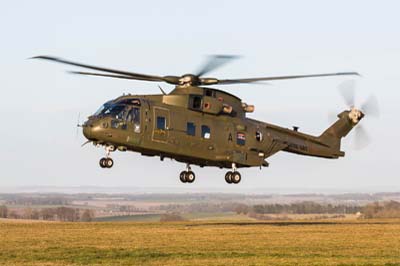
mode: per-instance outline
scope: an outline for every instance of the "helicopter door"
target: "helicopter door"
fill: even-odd
[[[247,132],[246,131],[246,127],[242,125],[236,125],[232,124],[229,128],[229,135],[228,140],[229,146],[231,149],[232,161],[236,163],[243,164],[245,164],[247,160],[246,143]]]
[[[127,142],[130,144],[136,145],[140,144],[141,140],[141,135],[139,134],[143,131],[141,124],[141,109],[138,105],[138,107],[134,107],[129,109],[127,112],[126,118],[125,129],[128,129],[129,134],[128,132]]]
[[[168,132],[170,124],[169,114],[169,110],[165,108],[155,107],[154,110],[154,115],[153,122],[154,120],[153,131],[153,135],[152,137],[153,141],[167,142],[168,138],[169,133]]]
[[[127,122],[131,124],[131,131],[133,131],[135,133],[141,133],[141,116],[140,107],[134,107],[130,109],[127,118]]]

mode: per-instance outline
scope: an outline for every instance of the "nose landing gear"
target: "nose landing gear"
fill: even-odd
[[[100,167],[103,168],[111,168],[114,164],[113,160],[110,158],[101,158],[99,162]]]
[[[113,159],[109,157],[111,152],[115,150],[116,149],[112,146],[107,146],[105,147],[106,153],[106,157],[101,158],[99,162],[100,167],[103,168],[113,168],[111,167],[115,164],[114,163]]]

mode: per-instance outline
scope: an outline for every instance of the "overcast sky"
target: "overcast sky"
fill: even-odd
[[[393,190],[400,189],[399,129],[400,63],[400,1],[131,1],[71,1],[3,1],[0,10],[0,63],[1,117],[0,186],[110,186],[169,187],[218,188],[236,191],[275,187],[320,188],[352,190],[359,189]],[[42,54],[55,56],[88,63],[144,73],[166,75],[184,74],[195,70],[208,54],[240,54],[242,58],[210,74],[215,77],[232,78],[348,71],[359,71],[363,76],[357,79],[357,98],[360,103],[372,93],[378,97],[381,108],[381,118],[377,120],[366,117],[361,123],[369,130],[373,143],[361,152],[352,148],[353,133],[342,143],[347,157],[337,160],[329,160],[298,156],[282,152],[268,159],[270,166],[261,171],[257,168],[241,170],[242,184],[228,186],[224,180],[225,169],[193,167],[198,179],[192,184],[181,184],[178,175],[185,165],[168,159],[161,163],[158,158],[143,157],[135,153],[114,153],[115,168],[105,170],[98,167],[98,161],[104,154],[103,149],[91,146],[79,147],[85,141],[80,130],[76,138],[76,125],[79,112],[82,120],[95,111],[103,103],[124,93],[159,93],[156,83],[73,76],[64,72],[75,68],[42,61],[25,60],[29,57]],[[287,127],[298,125],[303,132],[319,135],[329,124],[329,113],[338,113],[347,108],[337,92],[337,86],[346,79],[345,77],[282,81],[277,81],[267,85],[239,85],[222,87],[257,108],[251,117]],[[172,85],[160,84],[167,91],[172,90]]]

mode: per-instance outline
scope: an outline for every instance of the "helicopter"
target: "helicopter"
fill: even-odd
[[[233,79],[220,79],[203,76],[237,57],[226,55],[214,55],[194,74],[161,76],[144,74],[101,67],[74,62],[51,56],[37,56],[31,58],[44,60],[92,70],[97,72],[70,71],[72,74],[155,82],[165,82],[176,87],[167,94],[160,86],[161,94],[145,95],[122,95],[105,103],[81,125],[83,134],[87,140],[83,145],[91,143],[98,147],[104,146],[106,155],[98,161],[101,168],[112,168],[114,164],[111,153],[117,151],[128,151],[137,152],[144,156],[158,156],[162,162],[167,157],[186,164],[186,168],[178,175],[182,183],[193,183],[196,177],[191,166],[228,168],[224,180],[229,184],[238,184],[242,178],[238,169],[249,167],[269,167],[266,159],[281,151],[307,156],[335,159],[345,156],[345,152],[341,151],[341,141],[364,117],[367,112],[372,115],[377,115],[378,109],[374,96],[358,109],[354,104],[354,93],[351,89],[342,91],[348,108],[336,116],[339,118],[319,136],[315,136],[300,132],[298,126],[290,129],[246,117],[246,113],[254,113],[255,107],[242,101],[239,97],[226,91],[210,87],[214,85],[230,85],[280,80],[337,76],[358,76],[358,72],[349,72]],[[361,127],[360,136],[365,134]]]

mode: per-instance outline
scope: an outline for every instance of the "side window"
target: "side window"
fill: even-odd
[[[194,136],[195,136],[196,132],[196,127],[194,123],[190,122],[188,122],[187,125],[187,132],[186,130],[187,135]]]
[[[215,99],[216,96],[216,92],[215,91],[210,89],[206,89],[205,92],[205,96],[214,97]]]
[[[202,96],[196,95],[191,95],[189,99],[189,108],[197,110],[201,110],[202,106]]]
[[[205,125],[202,125],[201,130],[201,137],[205,139],[210,139],[211,136],[211,132],[209,127]]]
[[[238,132],[237,135],[237,144],[239,145],[243,145],[241,146],[245,145],[246,139],[246,137],[244,133]]]
[[[166,121],[165,117],[159,116],[157,116],[156,124],[157,128],[157,129],[164,130],[166,129]]]

